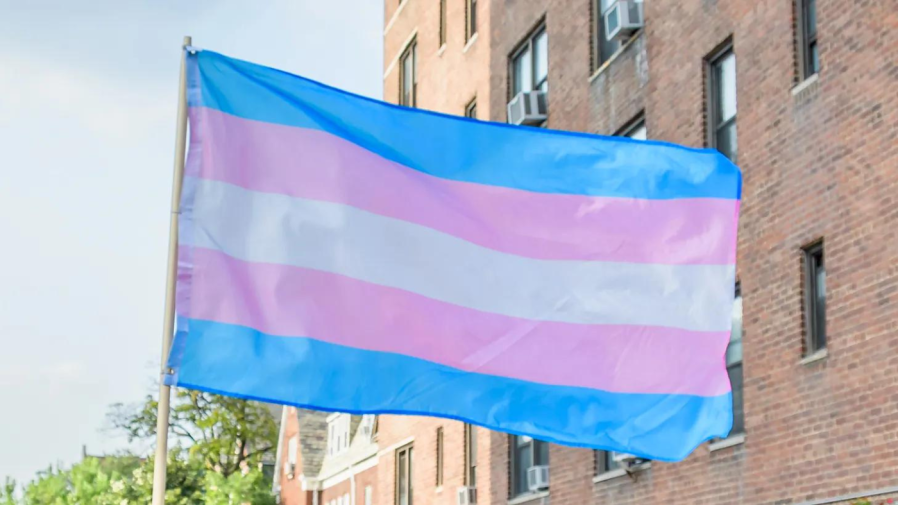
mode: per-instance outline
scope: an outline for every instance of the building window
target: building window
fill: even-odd
[[[622,41],[618,39],[608,40],[605,30],[604,16],[607,11],[615,4],[616,0],[593,0],[594,25],[593,34],[593,67],[595,71],[611,58],[622,46]]]
[[[341,454],[349,448],[350,438],[350,415],[346,414],[331,414],[328,418],[328,440],[327,449],[328,455],[334,455]]]
[[[440,2],[439,30],[439,41],[440,47],[446,44],[447,38],[447,0],[439,0]]]
[[[595,461],[596,475],[600,475],[620,468],[620,464],[614,460],[614,452],[610,451],[597,450],[595,453]]]
[[[364,505],[372,505],[373,503],[373,489],[371,485],[365,487],[364,494]]]
[[[477,437],[476,426],[469,424],[464,425],[465,433],[465,484],[470,487],[476,487],[477,483],[476,479],[477,457]]]
[[[412,499],[413,489],[412,481],[413,475],[412,467],[413,463],[413,447],[410,445],[397,450],[396,457],[396,505],[412,505],[413,501]]]
[[[811,354],[826,348],[826,272],[824,258],[823,241],[804,249],[805,279],[805,301],[806,335],[806,354]]]
[[[444,475],[444,432],[442,427],[438,427],[436,433],[436,486],[440,487],[443,485]]]
[[[465,117],[475,119],[477,118],[477,108],[476,97],[468,103],[465,108]]]
[[[644,115],[641,112],[636,118],[632,120],[615,134],[615,136],[623,136],[638,140],[647,140],[647,129],[645,123]]]
[[[549,465],[548,444],[542,441],[536,440],[528,436],[510,436],[511,448],[511,485],[512,497],[519,496],[529,492],[527,477],[528,469],[534,466]]]
[[[467,43],[477,32],[477,0],[466,0],[466,24],[465,39]]]
[[[740,286],[737,284],[732,312],[732,323],[730,339],[726,352],[727,371],[731,384],[733,404],[733,426],[730,434],[744,433],[744,421],[743,380],[742,352],[743,320],[743,302]]]
[[[797,30],[799,69],[799,76],[801,80],[807,79],[819,71],[819,57],[817,41],[817,23],[816,0],[796,0],[797,20]]]
[[[404,51],[400,58],[400,105],[411,107],[416,107],[417,102],[416,98],[417,74],[416,40],[413,40]]]
[[[736,60],[731,46],[727,45],[725,49],[716,53],[708,60],[709,80],[708,129],[710,146],[717,149],[735,163],[737,155],[737,141],[736,118],[737,109],[736,84]]]
[[[541,27],[521,45],[511,58],[512,84],[511,98],[519,93],[536,90],[547,91],[548,49],[547,35],[544,27]]]

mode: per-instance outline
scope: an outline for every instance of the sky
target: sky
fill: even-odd
[[[156,390],[160,352],[180,48],[184,34],[193,36],[193,45],[292,72],[367,96],[381,98],[383,3],[378,0],[0,0],[0,481],[7,475],[26,482],[50,463],[72,464],[81,458],[82,443],[92,455],[128,448],[127,441],[105,429],[109,404],[135,403]],[[149,450],[139,444],[130,449]]]

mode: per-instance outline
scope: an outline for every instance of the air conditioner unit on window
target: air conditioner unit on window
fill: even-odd
[[[548,489],[549,485],[549,466],[531,466],[527,472],[527,479],[528,489],[531,491],[536,491]]]
[[[605,31],[607,40],[620,39],[625,39],[644,26],[643,8],[643,4],[642,0],[617,0],[604,14]]]
[[[645,460],[634,455],[625,453],[613,452],[612,455],[612,459],[616,462],[620,463],[624,467],[630,467],[642,464]]]
[[[547,96],[545,92],[539,91],[531,91],[527,92],[520,92],[507,104],[508,123],[516,125],[531,125],[538,124],[546,120],[547,116]]]
[[[457,499],[457,505],[472,505],[476,504],[476,488],[472,487],[464,486],[458,488]]]

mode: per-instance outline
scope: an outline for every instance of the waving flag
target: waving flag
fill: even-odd
[[[396,106],[360,97],[290,74],[205,51],[187,56],[190,145],[181,198],[176,336],[170,356],[167,384],[266,401],[342,412],[415,414],[445,417],[554,442],[620,451],[660,460],[681,460],[703,440],[727,435],[732,423],[731,395],[724,357],[730,334],[741,172],[716,151],[667,144],[487,123]]]

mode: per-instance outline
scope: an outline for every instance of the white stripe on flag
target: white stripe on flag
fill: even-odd
[[[246,190],[230,184],[201,179],[185,178],[185,191],[195,191],[192,239],[195,246],[218,250],[243,261],[297,266],[339,274],[380,285],[398,288],[442,301],[482,311],[529,319],[591,324],[627,324],[671,327],[702,331],[729,330],[735,271],[734,265],[672,265],[532,259],[491,250],[423,226],[370,213],[344,205]]]

